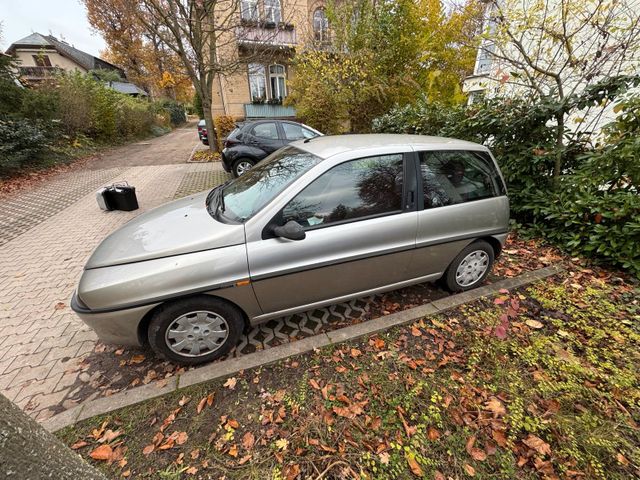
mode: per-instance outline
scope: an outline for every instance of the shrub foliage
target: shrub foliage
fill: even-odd
[[[640,271],[640,165],[637,160],[640,156],[640,96],[623,96],[628,79],[613,78],[605,81],[561,104],[547,98],[527,99],[492,99],[465,107],[451,107],[423,100],[409,106],[395,108],[373,121],[373,131],[395,133],[413,133],[454,137],[482,143],[490,146],[500,165],[508,185],[513,217],[522,227],[563,247],[572,254],[580,254],[625,268],[637,276]],[[559,109],[582,108],[590,102],[612,101],[619,96],[616,109],[621,114],[602,131],[604,136],[597,145],[567,131],[559,132],[553,118]],[[562,176],[554,183],[553,172],[557,157],[562,159]],[[559,147],[556,138],[561,133],[566,140]]]
[[[176,126],[187,121],[183,107],[175,101],[167,100],[156,102],[131,97],[115,91],[94,76],[82,74],[78,72],[63,74],[36,88],[20,88],[15,80],[11,62],[4,57],[0,62],[0,83],[4,92],[0,97],[0,176],[10,175],[25,167],[37,167],[69,156],[69,147],[81,144],[111,144],[164,131],[170,126]]]

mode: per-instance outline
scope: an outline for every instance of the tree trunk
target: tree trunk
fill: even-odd
[[[80,479],[85,480],[107,480],[103,474],[88,464],[84,460],[36,422],[0,393],[0,478],[10,480],[39,480],[43,479],[62,480]]]
[[[217,133],[214,127],[214,124],[211,106],[212,102],[211,97],[211,92],[203,92],[200,94],[201,98],[203,111],[204,115],[204,119],[207,127],[207,131],[209,143],[209,149],[214,152],[218,151],[218,144]]]

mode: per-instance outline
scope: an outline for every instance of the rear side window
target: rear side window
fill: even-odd
[[[261,123],[255,126],[252,131],[252,134],[257,137],[275,140],[277,140],[278,136],[276,124],[272,122],[266,123]]]
[[[464,151],[429,151],[420,153],[420,164],[423,184],[424,208],[432,208],[463,203],[483,199],[504,195],[505,193],[501,178],[491,158],[482,152]]]
[[[293,220],[305,227],[317,226],[374,216],[384,215],[402,211],[403,169],[403,154],[394,154],[349,161],[334,167],[320,176],[299,193],[283,210],[283,218],[285,222]]]
[[[317,136],[315,133],[297,124],[287,123],[281,123],[284,131],[285,139],[291,141],[314,137]]]

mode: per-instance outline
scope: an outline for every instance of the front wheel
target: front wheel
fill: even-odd
[[[469,245],[458,254],[449,266],[442,280],[448,289],[455,292],[468,290],[476,287],[484,281],[492,269],[495,255],[494,251],[490,244],[482,240],[479,240]]]
[[[254,164],[252,161],[244,158],[241,158],[234,163],[232,170],[233,174],[236,178],[242,175],[252,168]]]
[[[160,307],[154,314],[148,327],[148,337],[151,348],[159,355],[171,361],[184,365],[192,365],[209,362],[226,354],[238,344],[244,325],[242,314],[233,306],[221,300],[206,296],[198,296],[169,303]]]

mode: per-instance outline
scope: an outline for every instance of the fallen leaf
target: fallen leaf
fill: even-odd
[[[544,327],[543,323],[540,322],[536,320],[530,319],[529,319],[525,321],[525,324],[530,327],[536,329],[540,329]]]
[[[255,437],[252,432],[247,431],[243,436],[242,439],[242,444],[245,449],[250,450],[254,445],[255,441]]]
[[[505,339],[507,336],[507,330],[505,326],[503,325],[498,325],[494,330],[494,334],[497,338],[501,339]]]
[[[90,452],[89,456],[95,460],[105,461],[110,459],[113,452],[112,447],[106,444],[98,447]]]
[[[238,462],[239,465],[242,465],[251,459],[252,455],[250,454],[243,456]]]
[[[70,448],[74,450],[81,448],[89,444],[85,441],[80,440],[73,444]]]
[[[389,453],[385,452],[382,452],[378,454],[380,460],[383,465],[388,465],[390,460],[390,457]]]
[[[114,432],[110,429],[108,429],[104,434],[98,441],[100,443],[109,443],[119,436],[123,433],[119,430]]]
[[[420,466],[415,459],[415,455],[414,454],[409,452],[405,452],[405,457],[410,468],[413,474],[419,477],[423,477],[423,472]]]
[[[198,469],[194,466],[190,466],[186,471],[187,474],[191,475],[195,475],[198,471]]]
[[[145,355],[141,354],[133,356],[130,360],[129,363],[133,364],[137,364],[142,363],[145,359]]]
[[[59,302],[55,305],[54,309],[56,310],[60,310],[65,308],[67,306],[64,303],[60,302]]]
[[[283,438],[281,438],[275,441],[275,445],[279,450],[284,451],[286,450],[289,444],[288,440]]]
[[[234,458],[238,456],[238,448],[236,444],[233,444],[229,450],[228,453],[229,455],[234,457]]]
[[[176,438],[175,442],[179,445],[183,445],[188,439],[188,435],[187,433],[183,431],[184,432],[179,432]]]
[[[180,406],[184,406],[186,404],[190,401],[190,398],[185,396],[183,396],[178,403],[179,403]]]
[[[321,390],[321,388],[317,381],[315,379],[311,379],[310,378],[309,383],[313,388],[317,390]]]
[[[525,439],[523,441],[524,444],[533,449],[542,455],[547,455],[551,453],[551,449],[549,444],[545,442],[540,438],[532,434],[528,434],[530,435]]]
[[[362,354],[362,353],[359,349],[353,348],[352,348],[350,352],[351,357],[356,358]]]
[[[495,430],[492,432],[492,436],[496,443],[503,448],[507,446],[507,439],[504,431],[500,430]]]
[[[434,441],[440,438],[440,433],[435,428],[431,427],[430,427],[428,431],[428,436],[429,440]]]
[[[475,476],[475,470],[472,466],[468,464],[464,464],[464,469],[466,473],[470,476]]]
[[[485,404],[485,408],[493,413],[494,419],[506,415],[506,410],[503,404],[499,399],[495,397],[491,397]]]
[[[151,444],[144,447],[143,452],[144,455],[148,455],[154,451],[155,449],[155,445],[153,444]]]
[[[235,377],[231,377],[227,379],[223,386],[232,390],[236,388],[235,387],[237,383],[237,379]]]
[[[418,337],[422,336],[422,332],[418,327],[414,326],[412,326],[411,331],[412,336]]]
[[[616,456],[617,461],[621,464],[627,466],[629,463],[628,459],[622,454],[620,453],[619,452]]]

